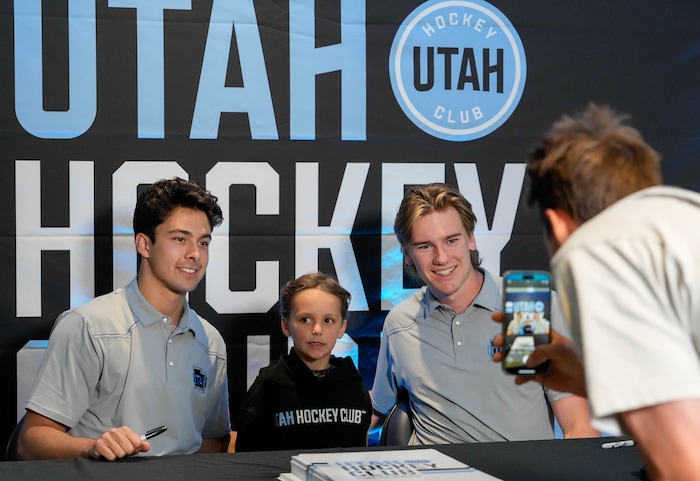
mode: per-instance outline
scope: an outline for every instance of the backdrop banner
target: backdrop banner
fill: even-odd
[[[393,234],[393,217],[407,186],[443,181],[457,186],[472,203],[477,217],[476,237],[484,267],[496,274],[515,268],[548,268],[540,218],[526,205],[525,158],[534,141],[563,113],[580,110],[592,101],[624,111],[663,157],[666,183],[700,189],[700,27],[700,2],[635,0],[605,1],[419,0],[0,0],[0,221],[0,252],[8,264],[0,272],[0,371],[7,384],[0,417],[0,442],[8,438],[16,420],[17,352],[30,340],[47,340],[57,314],[125,284],[137,273],[131,218],[139,190],[158,179],[178,176],[200,181],[220,199],[226,221],[215,229],[207,277],[190,296],[191,305],[221,331],[228,345],[232,420],[235,426],[246,387],[260,367],[288,350],[276,307],[280,284],[303,273],[320,270],[333,274],[352,294],[348,330],[365,383],[371,389],[380,331],[387,312],[418,287],[403,273],[401,252]]]

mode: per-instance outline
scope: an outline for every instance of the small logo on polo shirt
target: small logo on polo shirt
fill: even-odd
[[[493,339],[489,339],[487,346],[487,351],[490,358],[493,358],[493,355],[498,352],[500,352],[504,349],[502,347],[494,346],[493,341]]]
[[[205,392],[207,381],[207,373],[200,368],[195,366],[193,369],[193,379],[194,387],[195,391],[201,392]]]

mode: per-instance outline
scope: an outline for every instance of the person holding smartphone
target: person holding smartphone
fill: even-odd
[[[628,433],[640,449],[653,481],[697,479],[700,472],[700,320],[700,194],[679,188],[661,185],[660,157],[626,121],[626,117],[608,108],[592,104],[584,111],[573,116],[564,115],[543,137],[529,159],[527,169],[531,184],[529,201],[540,209],[551,255],[551,269],[574,335],[575,345],[553,331],[553,343],[537,347],[528,361],[531,366],[548,359],[551,368],[546,373],[515,378],[520,385],[532,379],[546,386],[587,396],[595,425],[611,434]]]
[[[476,218],[469,203],[459,191],[445,184],[431,184],[413,187],[400,204],[394,226],[408,269],[426,284],[417,293],[390,310],[384,324],[372,393],[374,415],[373,426],[377,426],[396,402],[399,389],[407,390],[415,429],[409,444],[434,444],[542,439],[554,438],[548,405],[549,401],[566,437],[598,436],[598,432],[590,427],[585,399],[533,385],[523,390],[513,384],[512,377],[491,362],[489,351],[493,331],[492,312],[502,308],[502,299],[498,281],[481,266],[474,233]],[[565,332],[558,299],[553,295],[552,309],[554,326]]]

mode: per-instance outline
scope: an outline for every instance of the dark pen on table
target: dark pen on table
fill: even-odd
[[[143,441],[147,440],[152,438],[161,434],[167,430],[167,426],[162,426],[149,430],[144,434],[140,436]]]

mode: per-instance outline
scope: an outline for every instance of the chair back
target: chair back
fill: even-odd
[[[385,419],[382,428],[379,441],[379,446],[406,446],[414,430],[408,397],[399,400],[389,413]]]
[[[6,447],[5,458],[8,461],[17,461],[21,460],[18,453],[18,440],[20,431],[25,418],[24,419],[24,415],[19,421],[15,427],[10,438]]]

